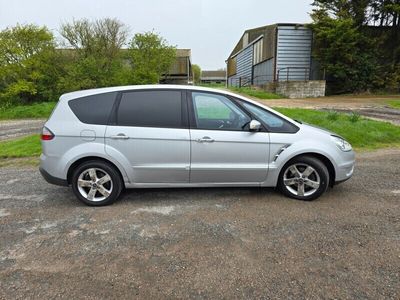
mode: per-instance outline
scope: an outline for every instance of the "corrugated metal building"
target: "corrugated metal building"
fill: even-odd
[[[226,61],[227,65],[227,82],[229,86],[262,85],[274,81],[296,81],[318,79],[319,75],[315,65],[312,60],[312,30],[302,24],[274,24],[257,28],[246,30]]]

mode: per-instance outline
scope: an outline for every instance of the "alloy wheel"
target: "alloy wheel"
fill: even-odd
[[[321,184],[320,176],[316,170],[308,164],[304,163],[298,163],[291,165],[285,170],[283,179],[283,183],[288,191],[294,195],[302,197],[307,197],[313,195],[319,188]]]
[[[82,197],[83,197],[89,201],[97,202],[102,201],[108,198],[111,193],[113,189],[113,184],[111,176],[107,172],[102,169],[98,168],[89,168],[80,173],[77,184],[78,190]]]

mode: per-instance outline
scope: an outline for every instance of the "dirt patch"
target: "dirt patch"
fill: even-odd
[[[266,100],[254,99],[261,103],[270,107],[304,108],[305,109],[317,109],[323,111],[332,110],[344,113],[351,113],[355,112],[365,117],[372,119],[389,122],[396,125],[400,125],[400,110],[391,108],[387,106],[387,102],[396,98],[399,98],[398,94],[397,96],[364,96],[360,97],[342,96],[317,98],[295,99],[286,99]]]
[[[292,107],[313,109],[316,108],[322,109],[323,108],[327,109],[331,108],[340,109],[360,109],[377,108],[387,107],[387,101],[395,99],[400,99],[399,95],[387,95],[383,96],[332,96],[317,98],[291,99],[284,99],[262,100],[253,98],[253,99],[271,107]]]

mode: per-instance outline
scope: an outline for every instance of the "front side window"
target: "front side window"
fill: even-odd
[[[194,92],[192,94],[194,113],[195,115],[196,125],[198,129],[220,130],[244,130],[245,126],[251,121],[250,117],[230,100],[222,95],[208,93]]]
[[[284,133],[295,133],[298,131],[298,127],[284,119],[274,114],[255,105],[251,104],[247,102],[241,101],[242,105],[255,116],[266,125],[271,132]]]
[[[183,127],[182,118],[182,97],[180,91],[134,91],[132,92],[127,92],[122,94],[117,116],[117,124],[121,126],[151,127],[174,128],[179,128]]]

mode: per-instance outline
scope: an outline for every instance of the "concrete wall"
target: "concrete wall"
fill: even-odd
[[[317,97],[321,97],[325,96],[326,82],[325,80],[311,80],[309,81],[291,81],[275,82],[269,83],[263,86],[265,90],[279,94],[284,96],[288,98],[302,98]]]

